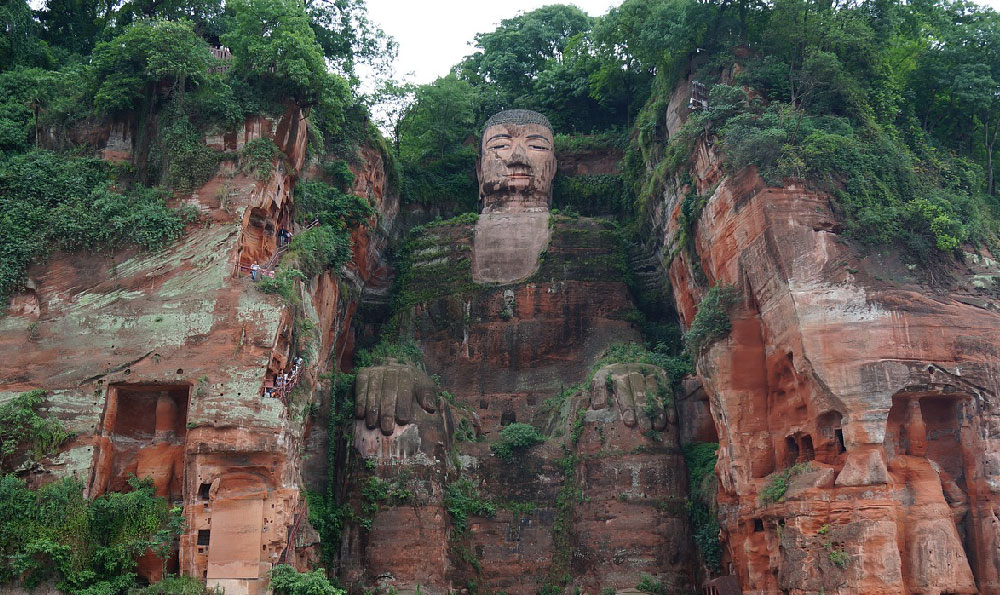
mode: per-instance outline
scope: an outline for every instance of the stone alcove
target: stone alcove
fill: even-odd
[[[134,474],[140,478],[152,477],[156,495],[168,498],[172,502],[183,501],[184,469],[183,461],[188,407],[191,389],[190,384],[119,384],[109,386],[99,446],[95,451],[95,469],[90,488],[91,495],[95,496],[108,491],[128,491],[128,476]]]

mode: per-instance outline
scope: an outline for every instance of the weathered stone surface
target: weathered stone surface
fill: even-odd
[[[734,284],[742,293],[729,336],[700,354],[698,370],[719,438],[720,514],[727,547],[726,571],[736,576],[744,590],[756,592],[899,593],[999,593],[996,516],[997,444],[993,437],[999,405],[995,363],[1000,318],[990,297],[976,291],[973,279],[992,259],[985,253],[950,272],[947,289],[924,286],[906,264],[862,255],[840,235],[830,197],[794,184],[771,189],[751,170],[725,175],[713,145],[700,142],[691,163],[696,191],[711,195],[693,231],[695,250],[691,255],[678,248],[680,202],[687,188],[668,188],[660,201],[650,202],[648,215],[655,233],[647,239],[646,250],[665,262],[680,317],[689,325],[707,287],[696,282],[700,269],[711,283]],[[835,485],[824,479],[805,489],[794,488],[787,501],[762,510],[757,497],[769,474],[808,459],[836,473]]]
[[[509,283],[525,279],[537,271],[540,256],[549,243],[548,209],[537,212],[505,212],[481,214],[475,228],[473,259],[473,277],[476,282]]]
[[[397,427],[389,437],[360,419],[355,427],[386,444],[415,444],[418,436],[422,454],[413,457],[405,447],[361,449],[379,462],[376,470],[352,472],[352,503],[363,504],[362,489],[372,474],[391,485],[407,485],[415,494],[409,501],[381,506],[369,531],[350,527],[342,547],[345,577],[353,585],[378,583],[397,589],[441,593],[472,584],[514,594],[528,594],[561,582],[589,591],[635,586],[643,572],[660,577],[672,592],[690,592],[694,582],[694,564],[686,511],[687,477],[678,441],[678,421],[672,407],[663,409],[670,381],[663,370],[650,365],[618,364],[590,369],[610,343],[636,340],[639,334],[624,318],[633,307],[623,281],[621,243],[613,227],[599,220],[555,220],[549,246],[537,272],[524,281],[500,286],[475,283],[469,260],[473,233],[469,226],[429,227],[410,263],[402,296],[422,296],[402,322],[401,331],[413,334],[422,347],[427,372],[440,377],[440,389],[454,397],[437,426],[451,439],[464,427],[463,440],[442,441],[438,450],[426,450],[424,422]],[[468,516],[466,532],[460,532],[444,505],[442,492],[461,478],[499,509],[493,517]],[[489,448],[505,425],[515,422],[531,423],[549,433],[547,442],[519,452],[511,463],[494,456]],[[574,394],[564,393],[558,403],[546,402],[577,383],[586,383]]]
[[[298,317],[280,299],[259,292],[237,266],[242,262],[270,257],[275,247],[273,233],[289,214],[294,184],[303,166],[307,122],[292,108],[280,119],[248,118],[243,129],[206,142],[231,151],[259,136],[270,136],[289,158],[267,182],[256,182],[223,164],[218,175],[184,201],[199,208],[203,222],[189,227],[182,239],[158,253],[125,252],[114,257],[58,254],[29,271],[29,291],[12,299],[15,306],[0,322],[0,400],[37,387],[48,390],[47,414],[60,418],[77,437],[32,480],[38,483],[59,475],[78,475],[91,496],[123,488],[128,473],[152,477],[157,494],[184,505],[189,532],[181,537],[178,570],[225,588],[227,593],[265,593],[267,572],[277,560],[303,565],[311,545],[300,538],[311,533],[303,519],[303,443],[323,445],[323,432],[310,432],[307,404],[327,392],[315,382],[333,359],[327,355],[343,352],[361,285],[375,274],[385,242],[384,230],[355,231],[355,258],[343,280],[326,273],[304,283]],[[381,161],[368,151],[355,181],[390,226],[398,205],[393,197],[383,196],[385,175]],[[295,356],[304,356],[299,398],[282,400],[264,394],[265,382],[278,372],[289,370]],[[131,141],[121,127],[93,131],[107,158],[119,158]],[[146,555],[138,568],[145,578],[157,579],[161,564]]]

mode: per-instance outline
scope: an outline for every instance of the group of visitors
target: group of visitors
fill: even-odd
[[[274,396],[282,398],[297,385],[303,362],[303,357],[295,357],[293,360],[293,366],[289,372],[278,373],[274,375],[273,387],[265,387],[265,396],[270,397]]]

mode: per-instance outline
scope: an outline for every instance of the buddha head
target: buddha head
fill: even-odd
[[[516,109],[502,111],[491,117],[484,127],[479,175],[480,193],[483,213],[510,207],[548,207],[552,193],[552,184],[556,169],[552,127],[545,116],[533,111]]]

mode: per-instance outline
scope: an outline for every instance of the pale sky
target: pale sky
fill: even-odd
[[[550,4],[561,3],[574,4],[591,16],[602,16],[610,7],[620,4],[622,0],[498,0],[494,1],[474,0],[367,0],[369,17],[381,26],[385,32],[395,38],[399,45],[399,52],[395,67],[398,79],[413,71],[415,76],[404,78],[413,83],[424,84],[448,73],[450,67],[475,50],[470,44],[476,33],[493,31],[501,20]]]

